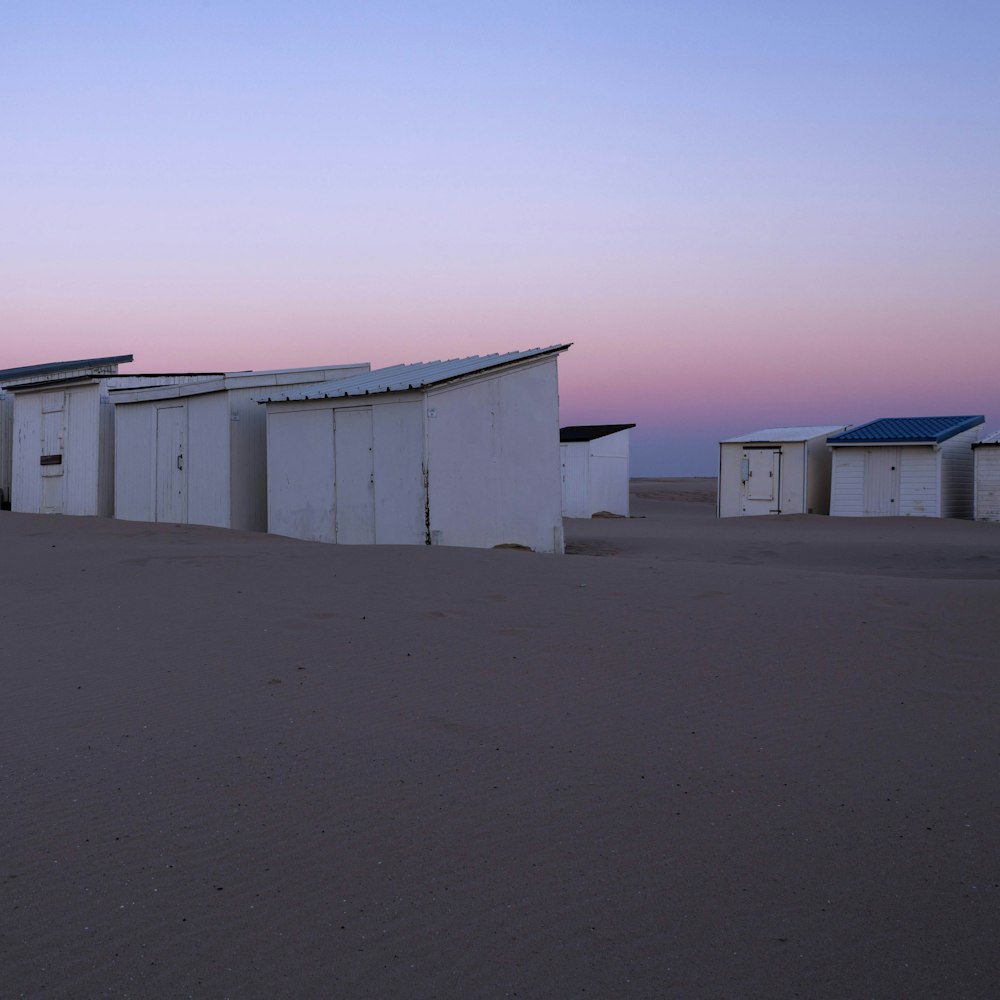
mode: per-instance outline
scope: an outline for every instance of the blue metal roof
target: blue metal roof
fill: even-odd
[[[0,370],[0,381],[6,379],[10,380],[50,374],[109,366],[133,361],[133,354],[49,363]]]
[[[285,392],[276,392],[260,398],[257,402],[278,402],[364,396],[393,392],[424,389],[463,377],[506,366],[524,360],[558,353],[567,349],[568,343],[544,348],[423,363],[396,365],[359,375],[316,384]]]
[[[985,422],[985,417],[981,415],[943,416],[892,418],[878,418],[827,438],[827,443],[832,445],[845,444],[937,444]]]

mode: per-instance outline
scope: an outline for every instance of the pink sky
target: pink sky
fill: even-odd
[[[374,366],[574,342],[560,363],[563,422],[635,422],[634,474],[712,474],[718,438],[767,426],[860,421],[884,415],[983,413],[991,430],[1000,419],[994,373],[1000,366],[1000,247],[997,10],[974,2],[790,7],[776,2],[694,9],[513,3],[486,26],[462,4],[446,2],[419,16],[410,5],[379,1],[356,11],[306,3],[182,5],[163,10],[112,2],[99,11],[56,0],[11,11],[0,41],[6,104],[0,127],[5,222],[0,240],[0,367],[132,352],[137,370],[229,370],[370,361]]]

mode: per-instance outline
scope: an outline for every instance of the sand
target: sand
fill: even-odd
[[[1000,995],[1000,662],[1000,525],[919,519],[847,520],[809,516],[716,520],[712,480],[635,480],[632,519],[567,520],[568,556],[439,548],[339,547],[220,530],[0,513],[3,574],[0,728],[0,997],[497,998],[982,998]]]

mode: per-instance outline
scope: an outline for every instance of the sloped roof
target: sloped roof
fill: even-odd
[[[997,431],[990,434],[973,444],[974,448],[982,446],[1000,446],[1000,431]]]
[[[878,418],[827,438],[830,445],[846,444],[937,444],[985,422],[985,417],[981,415],[941,416],[894,418]]]
[[[48,363],[0,370],[0,385],[5,382],[33,378],[63,372],[80,371],[131,362],[135,359],[132,354]]]
[[[560,443],[586,442],[636,427],[634,423],[598,425],[573,425],[560,428]]]
[[[803,426],[781,427],[764,429],[725,439],[720,443],[764,443],[803,442],[817,437],[830,435],[842,430],[845,424],[835,425]]]
[[[556,354],[567,349],[571,344],[562,344],[543,348],[439,361],[391,366],[365,374],[315,384],[303,389],[287,392],[276,392],[261,398],[259,402],[277,402],[365,396],[412,390],[422,390],[467,376],[500,368],[522,361]]]
[[[312,366],[304,368],[280,369],[223,373],[209,373],[195,381],[185,383],[143,387],[130,387],[111,390],[111,398],[116,405],[208,394],[235,389],[266,389],[273,386],[297,386],[306,383],[325,383],[331,379],[351,377],[369,370],[369,363],[354,363],[342,365]]]

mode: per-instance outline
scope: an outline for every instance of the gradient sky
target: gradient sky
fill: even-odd
[[[1000,420],[1000,9],[995,0],[652,2],[567,0],[406,2],[3,0],[0,17],[0,367],[133,352],[132,371],[243,369],[367,361],[377,366],[573,341],[559,365],[563,423],[634,422],[633,475],[715,474],[719,438],[775,425],[860,422],[878,416],[984,413],[990,431]]]

